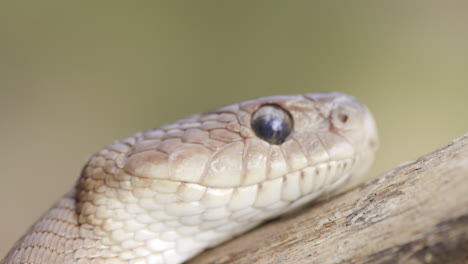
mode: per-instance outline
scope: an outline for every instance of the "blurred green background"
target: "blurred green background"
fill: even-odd
[[[2,149],[0,156],[1,179],[0,192],[1,223],[0,257],[4,254],[34,220],[74,183],[87,157],[104,146],[141,130],[166,123],[189,114],[260,96],[326,91],[339,91],[354,95],[372,110],[377,120],[381,138],[381,146],[375,165],[369,175],[375,175],[445,144],[468,130],[468,33],[467,2],[435,1],[372,1],[108,1],[2,1],[0,5],[0,142]]]

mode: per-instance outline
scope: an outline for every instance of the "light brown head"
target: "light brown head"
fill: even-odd
[[[136,255],[137,249],[145,249],[155,257],[176,253],[183,260],[208,246],[212,246],[269,218],[326,193],[344,189],[361,181],[363,172],[369,167],[378,144],[378,139],[374,121],[367,108],[350,97],[339,93],[314,94],[265,97],[220,108],[211,112],[193,115],[170,124],[140,133],[114,144],[94,155],[84,169],[78,185],[79,220],[84,230],[100,241],[100,245],[116,256]],[[213,238],[210,240],[199,238],[200,234]]]

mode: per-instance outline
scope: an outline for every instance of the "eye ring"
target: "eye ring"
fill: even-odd
[[[292,132],[294,127],[294,122],[292,117],[290,113],[283,108],[275,104],[266,104],[261,106],[254,112],[252,116],[251,125],[252,129],[258,137],[271,144],[279,145],[286,141]]]

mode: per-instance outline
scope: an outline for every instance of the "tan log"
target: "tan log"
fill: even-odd
[[[365,263],[468,263],[468,133],[447,145],[414,161],[403,164],[394,169],[347,193],[288,216],[268,223],[252,231],[205,252],[188,263],[213,263]]]

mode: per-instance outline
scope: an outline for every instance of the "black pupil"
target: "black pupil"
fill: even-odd
[[[291,133],[293,128],[293,121],[289,113],[282,108],[276,105],[270,104],[268,105],[264,105],[255,111],[252,117],[252,128],[257,136],[270,143],[278,145],[283,143]]]

